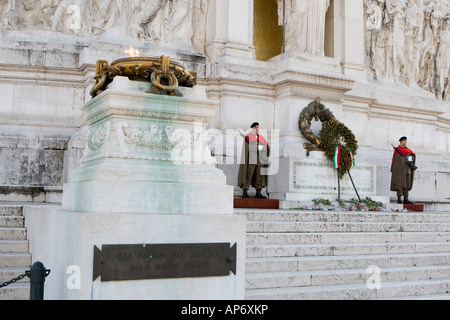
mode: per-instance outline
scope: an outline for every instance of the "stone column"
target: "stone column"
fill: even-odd
[[[237,57],[246,59],[250,59],[254,58],[253,35],[253,0],[211,0],[209,6],[207,26],[206,45],[206,52],[212,62],[218,62],[225,56]]]
[[[335,58],[340,60],[343,74],[353,77],[360,78],[365,78],[364,57],[364,5],[363,1],[357,0],[334,0],[331,9],[334,10],[327,15],[334,20],[329,22],[332,27],[333,54]],[[331,42],[331,39],[326,40]]]

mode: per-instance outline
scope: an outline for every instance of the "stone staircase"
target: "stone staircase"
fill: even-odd
[[[31,266],[31,255],[28,251],[28,242],[26,239],[26,230],[24,226],[23,207],[20,205],[10,205],[0,204],[0,283],[3,283],[25,273],[25,270],[29,270]],[[30,287],[29,282],[29,278],[25,278],[15,283],[0,289],[0,300],[28,300]]]
[[[450,213],[378,212],[351,212],[279,210],[235,209],[235,214],[247,216],[246,300],[288,300],[293,299],[298,300],[405,299],[450,299]]]
[[[235,209],[235,214],[247,216],[246,299],[253,300],[297,300],[404,299],[441,299],[450,300],[450,213],[444,212],[424,213],[406,212],[347,212],[249,209]],[[28,243],[24,225],[23,206],[18,204],[0,204],[0,284],[22,274],[31,267],[31,255],[28,251]],[[29,300],[29,279],[25,278],[19,282],[0,289],[0,300]],[[369,280],[379,278],[379,289],[367,287],[378,283]]]

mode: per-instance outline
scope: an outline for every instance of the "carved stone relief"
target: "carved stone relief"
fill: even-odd
[[[152,158],[156,158],[176,161],[214,164],[216,162],[215,158],[211,156],[211,151],[208,146],[204,132],[200,125],[192,130],[188,130],[183,128],[175,128],[171,124],[167,124],[154,122],[139,126],[135,126],[126,121],[120,120],[113,120],[99,124],[91,129],[87,142],[89,150],[88,156],[95,156],[100,153],[109,152],[116,154],[120,154],[125,157]]]
[[[43,30],[76,35],[98,37],[109,31],[118,38],[130,37],[136,40],[151,43],[161,41],[168,45],[172,44],[184,49],[204,53],[206,28],[207,0],[133,0],[127,1],[113,0],[2,0],[0,4],[0,30]]]
[[[285,29],[285,48],[286,52],[302,52],[324,56],[325,28],[325,20],[326,14],[330,5],[330,0],[277,0],[278,5],[279,25],[284,25]]]
[[[390,81],[403,85],[412,86],[416,85],[430,92],[434,93],[437,98],[449,101],[449,81],[450,59],[449,55],[450,39],[450,3],[445,0],[364,0],[365,8],[365,56],[369,74],[374,79],[384,81]]]
[[[13,11],[14,4],[14,0],[3,0],[5,1],[0,2],[0,30],[3,29],[7,27],[11,18]]]

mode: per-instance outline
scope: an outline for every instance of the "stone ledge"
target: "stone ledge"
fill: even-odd
[[[0,202],[13,202],[11,203],[19,202],[30,203],[28,202],[37,203],[55,203],[57,204],[62,202],[62,197],[63,187],[30,186],[22,186],[4,185],[0,185]]]

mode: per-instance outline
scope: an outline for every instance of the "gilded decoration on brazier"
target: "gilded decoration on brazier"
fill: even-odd
[[[97,61],[96,68],[96,73],[94,78],[96,82],[90,93],[92,97],[95,97],[104,91],[117,75],[127,77],[131,80],[149,82],[153,85],[147,93],[172,95],[177,96],[183,96],[178,89],[179,86],[186,87],[192,87],[196,85],[197,81],[197,77],[196,73],[186,71],[182,65],[176,62],[172,61],[167,57],[162,56],[159,58],[154,58],[136,57],[120,59],[115,61],[110,64],[104,60]]]

